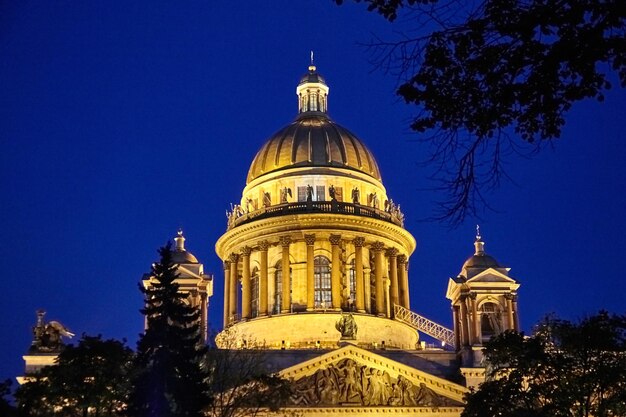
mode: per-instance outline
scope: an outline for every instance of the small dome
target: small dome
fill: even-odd
[[[198,263],[197,259],[194,255],[189,252],[185,250],[183,251],[179,251],[175,249],[175,250],[172,251],[172,259],[174,263],[179,264]]]
[[[284,169],[300,167],[336,167],[350,169],[364,173],[380,181],[381,177],[378,166],[372,154],[358,138],[348,130],[332,121],[325,113],[317,112],[307,112],[299,114],[296,120],[273,135],[263,146],[253,160],[247,178],[247,184],[263,175]]]
[[[475,254],[468,258],[463,265],[463,268],[480,268],[484,269],[491,268],[498,268],[501,266],[497,262],[492,256],[484,254],[480,255]]]
[[[301,77],[299,84],[300,85],[308,83],[317,83],[326,84],[326,83],[324,79],[320,74],[316,72],[316,68],[314,66],[310,66],[312,67],[309,67],[309,72],[308,72]]]

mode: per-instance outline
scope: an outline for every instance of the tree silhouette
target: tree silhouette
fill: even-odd
[[[588,98],[604,99],[604,92],[611,87],[611,77],[616,78],[623,88],[626,84],[626,8],[621,0],[487,0],[480,2],[464,2],[456,0],[354,0],[368,4],[368,10],[377,12],[392,22],[399,16],[411,26],[399,39],[390,41],[376,40],[369,44],[374,63],[382,69],[396,74],[401,80],[397,93],[409,104],[417,106],[417,113],[410,126],[414,131],[431,133],[425,140],[432,145],[432,158],[428,161],[436,165],[436,176],[447,195],[441,202],[437,218],[457,223],[486,204],[481,190],[497,186],[502,175],[502,159],[523,149],[537,151],[541,142],[560,137],[566,114],[575,102]],[[525,148],[522,141],[533,145]]]
[[[626,416],[626,316],[610,315],[604,311],[575,323],[550,317],[540,324],[536,333],[531,338],[515,332],[505,332],[488,343],[484,352],[489,365],[487,379],[478,389],[467,396],[467,405],[461,417],[511,417],[515,416],[596,417],[615,417]]]
[[[140,311],[146,316],[147,328],[138,341],[136,364],[137,374],[133,379],[133,387],[129,407],[130,414],[135,417],[198,417],[204,415],[203,411],[210,403],[206,385],[208,375],[204,361],[207,351],[201,336],[199,324],[200,312],[184,302],[185,295],[178,291],[177,276],[177,265],[172,261],[171,242],[159,249],[160,261],[152,266],[151,274],[157,281],[148,289],[139,286],[145,297],[145,307]]]

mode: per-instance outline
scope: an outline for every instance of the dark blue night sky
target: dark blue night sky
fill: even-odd
[[[464,260],[472,254],[475,225],[479,221],[488,253],[512,269],[510,274],[521,282],[519,315],[526,331],[548,311],[573,319],[604,309],[624,313],[626,257],[626,139],[625,126],[626,91],[612,90],[602,105],[592,100],[577,104],[569,114],[563,136],[531,160],[511,155],[506,168],[515,181],[486,196],[494,209],[452,231],[445,225],[427,221],[441,195],[432,190],[428,169],[419,165],[429,154],[407,127],[412,110],[394,96],[395,77],[375,71],[359,42],[367,42],[373,34],[389,38],[396,27],[357,4],[334,5],[332,1],[273,1],[265,2],[1,2],[0,11],[0,230],[2,234],[0,312],[0,378],[14,377],[23,371],[22,356],[30,344],[36,309],[45,308],[49,319],[59,320],[76,333],[102,334],[106,337],[126,338],[133,347],[143,324],[138,281],[156,258],[156,250],[183,227],[189,248],[217,278],[209,315],[214,326],[221,325],[222,264],[214,253],[214,243],[226,227],[225,210],[240,198],[250,162],[267,137],[292,120],[297,110],[295,86],[309,63],[309,50],[314,49],[318,69],[330,85],[329,112],[334,119],[361,137],[377,158],[388,193],[402,208],[419,245],[410,262],[412,309],[440,323],[451,326],[450,302],[444,298],[448,276],[457,275]]]

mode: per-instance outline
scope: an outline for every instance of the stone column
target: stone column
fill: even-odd
[[[289,236],[282,236],[280,239],[280,243],[282,247],[282,278],[281,313],[289,313],[291,308],[291,299],[290,272],[290,268],[289,249],[291,241]]]
[[[513,296],[512,294],[505,294],[505,300],[507,312],[507,324],[508,326],[506,330],[513,330],[515,326],[514,325],[513,308],[513,304],[512,300]]]
[[[251,315],[251,296],[250,273],[250,260],[251,248],[245,247],[241,249],[242,265],[242,320],[248,320]]]
[[[356,300],[355,300],[357,312],[364,313],[365,311],[365,287],[363,265],[363,246],[366,240],[362,237],[356,237],[353,241],[355,248],[355,269],[356,291]]]
[[[223,261],[224,279],[224,296],[223,301],[224,299],[223,318],[223,327],[226,328],[229,324],[230,311],[229,306],[229,297],[230,289],[229,291],[230,278],[229,280],[230,274],[230,261]]]
[[[461,333],[461,341],[463,347],[469,345],[469,333],[468,318],[466,300],[467,296],[463,294],[460,298],[460,311]]]
[[[514,326],[514,330],[519,333],[519,317],[517,299],[517,295],[513,295],[512,304],[514,316],[514,322],[513,320]]]
[[[230,263],[230,273],[229,296],[229,315],[231,323],[235,322],[237,318],[237,292],[238,288],[237,283],[237,265],[238,257],[235,253],[231,254],[229,259]]]
[[[387,256],[389,260],[390,288],[390,297],[391,301],[390,306],[390,312],[393,318],[395,304],[396,305],[400,305],[399,290],[398,276],[397,263],[397,258],[398,250],[395,248],[391,248],[387,250]]]
[[[481,344],[480,335],[480,324],[478,312],[477,307],[477,297],[476,293],[470,293],[469,296],[471,300],[472,318],[473,326],[472,331],[473,335],[472,339],[474,344]]]
[[[260,257],[260,268],[259,291],[259,316],[266,316],[268,312],[268,249],[269,245],[267,241],[263,241],[259,243]]]
[[[401,305],[405,308],[410,310],[409,291],[408,284],[407,263],[407,257],[404,255],[400,255],[397,257],[398,269],[398,274],[399,296],[399,301]]]
[[[384,262],[384,244],[381,242],[375,242],[372,246],[372,251],[374,252],[375,272],[375,292],[376,314],[384,318],[385,314],[384,282],[383,266]]]
[[[207,293],[201,293],[200,297],[201,303],[200,301],[201,315],[201,333],[203,342],[207,343],[206,342],[208,338],[208,324],[207,326],[208,318],[208,300]]]
[[[307,296],[306,294],[307,306],[306,311],[313,311],[315,307],[315,294],[314,271],[314,254],[315,234],[308,234],[304,236],[307,247],[306,280]]]
[[[329,239],[332,246],[331,275],[331,287],[332,309],[337,310],[341,310],[341,270],[340,249],[339,245],[341,241],[341,235],[330,235]]]
[[[452,306],[453,321],[454,341],[455,345],[455,349],[459,350],[461,346],[461,330],[459,324],[459,307],[457,306]]]

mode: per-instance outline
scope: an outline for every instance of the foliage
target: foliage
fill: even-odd
[[[371,44],[376,64],[386,70],[396,72],[403,80],[397,92],[406,102],[417,106],[419,110],[410,127],[417,132],[435,132],[429,139],[433,149],[432,161],[438,164],[439,176],[450,197],[441,203],[441,217],[458,222],[484,204],[480,189],[497,185],[502,172],[501,157],[504,151],[519,150],[519,144],[510,138],[509,133],[537,146],[539,142],[560,137],[566,114],[575,102],[588,98],[604,99],[604,91],[611,87],[610,74],[616,74],[623,88],[626,84],[626,8],[621,0],[487,0],[480,2],[433,0],[354,0],[366,4],[392,22],[401,10],[405,9],[407,19],[413,22],[410,32],[398,41],[376,41]]]
[[[503,333],[488,343],[484,352],[490,367],[487,381],[480,385],[479,389],[467,395],[467,405],[461,417],[553,416],[558,417],[611,417],[626,416],[626,316],[610,315],[605,311],[576,323],[549,317],[538,328],[537,332],[530,338],[515,332]]]
[[[275,375],[271,374],[267,368],[268,363],[264,352],[258,349],[242,349],[243,344],[236,341],[243,339],[230,329],[226,329],[220,335],[221,349],[213,348],[209,350],[207,363],[210,370],[209,386],[213,400],[210,415],[217,417],[229,417],[254,416],[262,409],[276,410],[286,403],[291,393],[288,382]],[[255,344],[247,342],[250,346]]]
[[[210,403],[206,387],[208,375],[204,361],[207,349],[202,340],[199,323],[200,312],[184,302],[185,295],[178,292],[178,285],[175,281],[178,276],[177,265],[173,263],[170,242],[159,250],[160,261],[152,266],[153,286],[147,289],[139,286],[145,297],[145,308],[141,310],[147,320],[147,329],[138,342],[136,364],[138,370],[133,382],[133,389],[129,406],[130,414],[136,417],[195,417],[203,415],[203,411]]]
[[[17,390],[16,397],[20,414],[24,416],[75,416],[80,415],[119,416],[125,413],[129,390],[128,382],[132,361],[132,351],[122,342],[115,340],[102,340],[100,336],[95,337],[83,335],[77,346],[67,345],[59,355],[55,366],[46,367],[35,377]]]
[[[0,383],[0,416],[11,417],[16,416],[16,411],[9,398],[6,398],[11,394],[11,390],[12,380],[8,379]]]

